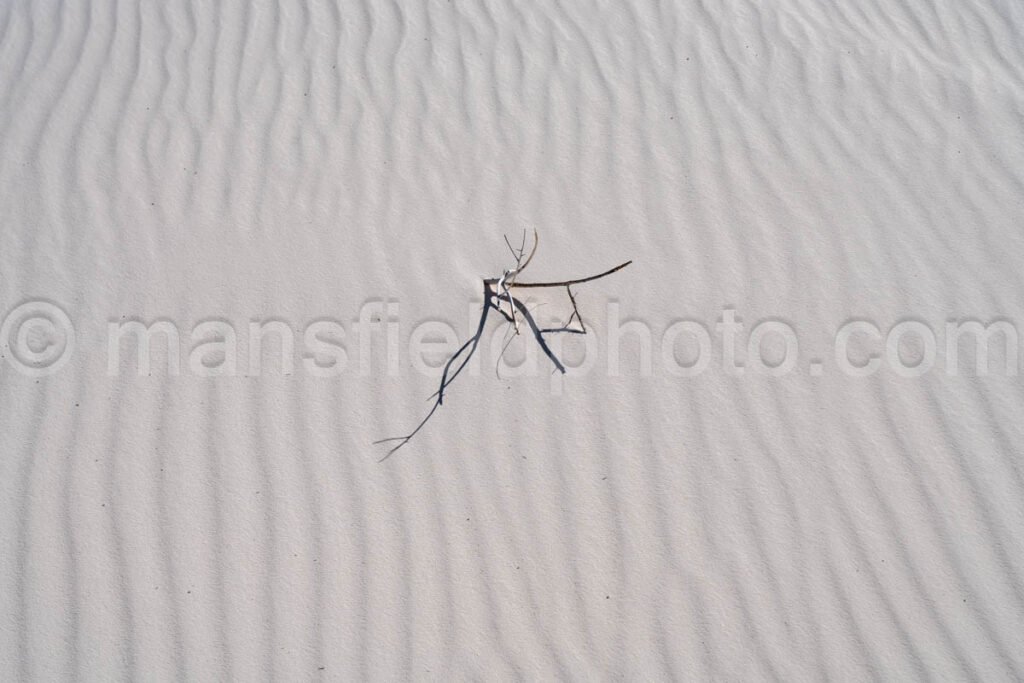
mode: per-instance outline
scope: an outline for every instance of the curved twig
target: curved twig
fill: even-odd
[[[560,287],[580,284],[593,281],[610,275],[630,265],[634,261],[630,260],[615,267],[597,275],[571,280],[552,282],[536,282],[530,283],[516,282],[509,285],[510,288],[541,288]],[[485,284],[496,284],[499,280],[499,278],[484,279]]]
[[[544,335],[548,333],[563,332],[586,334],[587,330],[579,313],[571,286],[594,281],[612,274],[631,264],[632,259],[599,274],[577,279],[554,282],[520,283],[515,278],[528,266],[536,253],[539,242],[538,232],[534,229],[534,245],[528,257],[522,261],[524,243],[517,253],[505,237],[506,242],[516,259],[516,267],[505,271],[500,278],[487,278],[483,280],[484,292],[484,302],[475,334],[460,347],[447,361],[442,372],[439,388],[429,399],[434,399],[433,405],[426,415],[408,435],[377,440],[374,444],[397,442],[379,462],[387,459],[419,433],[443,403],[445,391],[468,364],[478,347],[484,331],[489,311],[493,308],[514,326],[518,335],[519,331],[516,310],[527,321],[536,341],[558,371],[565,373],[566,369],[547,344]],[[524,303],[512,295],[512,288],[546,288],[565,287],[573,307],[573,314],[562,328],[540,328]],[[581,330],[569,328],[574,317],[580,322]],[[504,311],[501,306],[503,299],[509,303],[509,312]]]

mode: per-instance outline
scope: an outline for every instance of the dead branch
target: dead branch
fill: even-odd
[[[537,231],[534,229],[534,244],[529,255],[524,260],[525,248],[525,231],[522,244],[518,250],[514,249],[506,236],[505,242],[516,261],[515,266],[504,271],[501,277],[483,279],[484,301],[475,334],[460,347],[447,361],[443,369],[439,389],[427,399],[433,399],[434,403],[426,415],[408,435],[377,440],[374,444],[397,442],[379,461],[384,461],[412,439],[427,423],[443,403],[445,391],[467,365],[477,349],[486,327],[489,311],[496,310],[508,322],[512,324],[516,334],[519,335],[519,317],[525,320],[539,346],[558,371],[564,374],[567,370],[547,344],[544,335],[552,333],[586,334],[587,330],[580,314],[571,286],[591,282],[608,276],[630,265],[632,261],[627,261],[599,274],[576,279],[551,282],[517,282],[517,278],[533,259],[539,242]],[[561,328],[540,328],[525,303],[511,293],[514,288],[558,288],[565,287],[574,311],[568,321]],[[580,329],[569,328],[574,318],[580,323]],[[506,302],[510,308],[507,313],[501,306]]]

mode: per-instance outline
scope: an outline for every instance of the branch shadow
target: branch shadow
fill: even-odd
[[[427,399],[434,403],[426,415],[411,432],[406,435],[381,439],[373,442],[374,445],[386,443],[397,442],[378,462],[383,462],[408,443],[423,429],[443,404],[446,390],[465,368],[477,350],[484,333],[489,314],[492,309],[496,311],[511,323],[515,322],[514,317],[500,307],[500,301],[510,301],[526,322],[539,346],[558,371],[565,375],[566,371],[564,366],[548,345],[544,335],[555,333],[586,334],[586,330],[575,309],[573,315],[580,320],[581,329],[571,328],[572,318],[563,326],[555,328],[541,328],[525,304],[518,298],[510,295],[501,297],[492,287],[490,283],[484,283],[484,302],[475,333],[447,361],[443,370],[438,390]]]

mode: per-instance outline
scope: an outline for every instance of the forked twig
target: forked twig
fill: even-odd
[[[529,256],[524,263],[522,259],[525,249],[525,230],[523,236],[523,241],[518,253],[513,249],[506,236],[504,236],[505,241],[516,260],[516,265],[513,269],[505,270],[497,282],[497,289],[505,295],[509,304],[511,320],[516,334],[519,335],[519,325],[516,317],[510,288],[514,286],[516,277],[526,268],[536,252],[539,242],[539,238],[536,230],[534,230],[534,245]]]
[[[489,312],[494,309],[513,325],[515,333],[519,334],[519,317],[525,320],[539,346],[558,371],[564,374],[567,370],[547,344],[544,334],[563,332],[577,334],[586,334],[587,330],[580,315],[572,286],[590,282],[606,277],[630,265],[632,261],[627,261],[599,274],[576,279],[553,282],[518,282],[516,278],[529,264],[536,253],[539,240],[534,229],[534,244],[529,255],[524,260],[525,248],[525,231],[522,246],[516,251],[505,236],[505,242],[516,261],[515,267],[504,271],[500,278],[483,278],[484,301],[476,331],[447,361],[443,369],[439,389],[428,398],[435,401],[426,415],[408,435],[377,440],[374,444],[397,442],[379,461],[384,461],[412,439],[427,423],[443,403],[446,389],[465,368],[476,351],[486,326]],[[574,311],[566,324],[559,328],[540,328],[526,305],[512,293],[512,289],[541,288],[558,288],[565,287]],[[574,318],[580,323],[580,329],[569,328]],[[501,306],[506,302],[510,308],[507,313]]]

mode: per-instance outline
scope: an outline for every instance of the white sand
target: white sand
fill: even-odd
[[[946,319],[1024,321],[1024,5],[1010,0],[723,3],[264,3],[0,2],[0,317],[33,300],[57,303],[75,324],[76,345],[64,368],[38,379],[0,362],[0,680],[448,679],[1008,680],[1024,678],[1024,394],[1019,377],[944,372]],[[630,268],[578,290],[594,339],[608,342],[607,303],[654,332],[652,375],[643,377],[636,337],[623,341],[620,372],[607,372],[607,356],[555,392],[543,356],[527,376],[496,378],[488,348],[475,375],[461,375],[429,427],[383,464],[374,439],[402,433],[422,418],[437,381],[414,371],[404,345],[417,321],[447,321],[466,340],[481,279],[511,265],[501,235],[538,228],[542,245],[524,280],[588,275],[632,257]],[[188,365],[189,332],[199,321],[222,319],[247,339],[249,320],[280,320],[297,330],[296,371],[261,376],[195,377]],[[865,379],[839,373],[831,347],[836,329],[853,318],[887,330],[901,320],[923,321],[939,334],[935,371],[908,379],[885,367]],[[724,372],[716,323],[727,307],[744,321],[783,320],[800,334],[798,367],[782,378]],[[186,346],[180,375],[137,376],[130,352],[121,373],[107,373],[107,322],[172,321]],[[699,378],[671,376],[661,355],[660,334],[680,318],[702,322],[715,340],[715,359]],[[343,323],[349,366],[338,378],[313,378],[301,363],[303,328],[320,317]],[[399,301],[399,376],[385,372],[386,332],[376,325],[368,374],[360,374],[356,317],[367,299]],[[850,354],[858,363],[885,345],[862,335]],[[50,339],[36,326],[22,340],[40,354]],[[565,313],[564,297],[553,291],[539,313]],[[509,347],[510,361],[533,348],[526,337]]]

